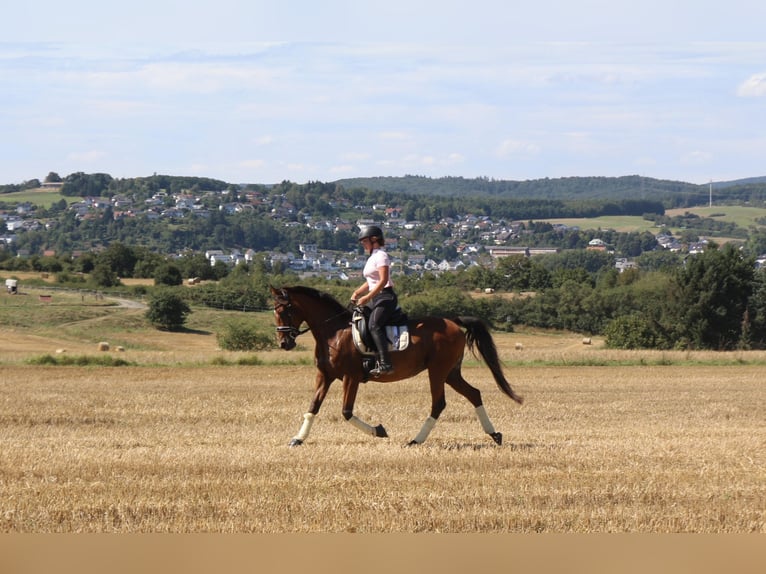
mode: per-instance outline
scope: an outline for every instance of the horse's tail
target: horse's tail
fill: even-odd
[[[502,367],[493,338],[485,322],[479,318],[473,317],[462,316],[453,319],[458,325],[466,329],[467,344],[470,351],[476,356],[475,347],[490,370],[499,388],[508,396],[519,404],[523,404],[523,397],[515,393],[506,379]]]

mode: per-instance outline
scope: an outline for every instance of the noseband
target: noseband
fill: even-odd
[[[310,329],[306,328],[301,330],[293,326],[277,326],[276,329],[277,333],[283,333],[293,338],[293,339],[302,334],[306,333]]]

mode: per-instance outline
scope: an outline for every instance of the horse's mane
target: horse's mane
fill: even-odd
[[[339,302],[330,294],[311,287],[298,285],[296,286],[288,287],[284,288],[290,293],[299,294],[315,299],[332,307],[333,312],[337,314],[337,315],[346,314],[350,315],[350,310]]]

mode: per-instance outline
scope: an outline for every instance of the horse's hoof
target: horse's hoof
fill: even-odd
[[[416,446],[421,444],[413,439],[407,445],[408,447],[412,446]]]
[[[491,437],[497,445],[502,445],[503,435],[499,432],[495,432],[490,434]]]
[[[379,424],[375,429],[375,436],[378,438],[388,438],[388,436],[383,426]]]
[[[294,438],[290,441],[289,446],[292,447],[301,446],[303,443],[302,439]]]

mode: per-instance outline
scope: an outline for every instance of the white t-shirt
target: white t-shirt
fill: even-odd
[[[363,272],[363,274],[366,280],[370,291],[371,291],[377,286],[380,281],[380,276],[379,267],[390,267],[390,258],[384,250],[380,249],[374,249],[372,253],[367,260]],[[391,275],[389,272],[389,277],[385,287],[393,287],[393,283],[391,280]]]

